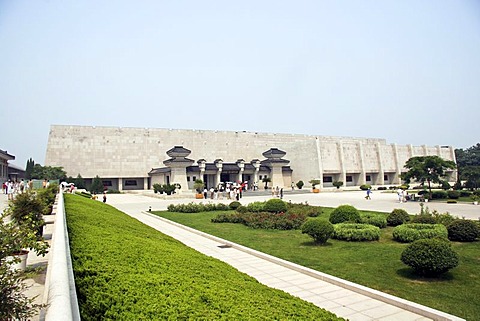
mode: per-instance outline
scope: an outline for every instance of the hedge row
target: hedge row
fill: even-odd
[[[221,203],[209,203],[205,204],[201,203],[196,203],[190,202],[192,203],[173,205],[175,204],[170,204],[168,207],[168,211],[173,212],[191,213],[195,213],[213,211],[228,210],[230,209],[228,205]]]
[[[269,288],[221,261],[206,256],[120,212],[108,205],[73,195],[65,195],[65,201],[74,272],[81,315],[83,320],[161,320],[194,319],[205,320],[218,319],[233,320],[262,318],[268,320],[282,319],[325,320],[341,320],[331,313],[281,291]]]
[[[211,219],[212,223],[240,223],[255,229],[261,228],[265,229],[290,230],[295,229],[299,229],[306,220],[306,214],[287,213],[255,212],[243,212],[227,213],[222,213]],[[244,207],[240,207],[237,209],[246,208]]]
[[[398,241],[407,243],[415,241],[420,239],[431,238],[439,238],[448,239],[448,233],[447,229],[444,225],[440,224],[432,224],[412,223],[400,225],[394,228],[393,233],[393,238]]]

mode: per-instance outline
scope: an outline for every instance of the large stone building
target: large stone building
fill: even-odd
[[[15,156],[10,154],[6,151],[0,150],[0,183],[2,183],[10,179],[9,172],[9,165],[8,161],[16,159],[15,158]]]
[[[273,186],[290,186],[291,182],[302,180],[306,183],[313,179],[320,179],[320,189],[332,187],[333,181],[342,181],[346,187],[359,186],[363,184],[380,185],[400,184],[400,174],[405,171],[404,164],[412,156],[437,155],[445,159],[455,161],[454,147],[448,146],[420,146],[389,144],[383,139],[320,136],[250,132],[168,129],[97,127],[52,125],[50,131],[45,162],[46,166],[62,166],[69,176],[75,177],[79,174],[88,181],[98,175],[107,187],[120,190],[137,189],[150,189],[153,183],[178,183],[191,189],[196,178],[202,179],[210,186],[226,180],[237,181],[259,182],[265,177],[270,177]],[[449,172],[451,182],[455,180],[455,172]]]

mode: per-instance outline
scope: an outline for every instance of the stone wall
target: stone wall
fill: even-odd
[[[412,156],[437,155],[450,160],[455,160],[453,147],[435,147],[387,144],[385,139],[320,136],[248,132],[193,130],[175,129],[127,128],[52,125],[49,137],[45,162],[46,166],[61,166],[67,171],[67,175],[75,177],[79,174],[86,179],[98,175],[102,178],[148,177],[147,173],[153,168],[163,167],[163,161],[169,158],[165,152],[175,146],[183,146],[193,152],[188,156],[195,161],[202,158],[212,163],[215,159],[221,159],[225,162],[235,162],[238,158],[249,162],[253,159],[265,159],[261,154],[271,148],[279,148],[287,153],[284,158],[290,160],[290,165],[293,170],[292,180],[296,182],[300,180],[307,182],[312,179],[322,178],[323,173],[330,173],[344,175],[350,173],[360,174],[359,185],[365,173],[400,173],[405,162]]]

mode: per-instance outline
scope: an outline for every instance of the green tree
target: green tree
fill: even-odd
[[[480,143],[477,143],[477,144],[464,150],[462,149],[455,149],[455,154],[457,163],[459,168],[461,168],[469,166],[480,166]]]
[[[438,156],[419,156],[410,158],[403,166],[409,170],[407,172],[402,174],[401,177],[406,183],[410,183],[411,179],[414,179],[424,185],[427,181],[429,190],[429,196],[431,197],[432,194],[431,189],[431,183],[442,183],[446,175],[446,171],[449,169],[454,169],[457,167],[454,161],[446,160]]]
[[[465,183],[465,187],[471,189],[478,189],[480,186],[480,166],[469,166],[464,168],[463,167],[462,173],[463,177],[466,181]]]
[[[78,174],[76,179],[74,181],[75,187],[79,189],[85,189],[85,182],[81,175],[79,174]]]
[[[26,164],[25,175],[26,179],[31,179],[32,174],[35,163],[31,157],[30,159],[28,159]]]
[[[103,193],[104,189],[103,183],[102,182],[99,176],[98,175],[93,179],[92,184],[90,187],[90,192],[93,193]]]
[[[66,180],[67,176],[65,171],[64,171],[62,167],[43,166],[39,164],[35,164],[32,171],[31,176],[32,179],[46,179],[50,180],[57,179],[62,180],[60,181]]]

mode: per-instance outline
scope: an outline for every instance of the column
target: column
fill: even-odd
[[[363,147],[361,142],[358,142],[357,145],[360,163],[360,178],[358,184],[359,185],[361,185],[366,184],[366,174],[364,162],[364,156]]]
[[[399,160],[397,144],[392,144],[393,152],[394,152],[395,164],[395,171],[396,169],[395,175],[392,180],[392,183],[395,184],[401,184],[401,177],[400,179],[401,171],[402,167],[400,167]]]
[[[339,155],[340,169],[340,178],[339,180],[343,182],[343,186],[346,186],[346,173],[345,168],[344,161],[343,144],[340,142],[338,142],[337,145]]]
[[[383,162],[380,144],[378,141],[376,144],[376,148],[378,163],[379,167],[378,168],[378,175],[377,179],[376,184],[380,185],[384,185],[385,184],[384,177],[384,173]]]
[[[258,184],[258,185],[260,184],[259,179],[260,161],[257,159],[251,161],[252,164],[255,168],[253,182]]]
[[[214,162],[217,168],[216,179],[216,180],[214,185],[217,186],[220,184],[221,180],[221,175],[223,167],[223,161],[220,159],[218,159]]]
[[[320,183],[318,187],[319,189],[323,189],[323,164],[322,159],[320,142],[318,137],[316,137],[316,145],[318,164],[318,170],[319,174],[318,176],[320,180]]]
[[[238,161],[237,159],[237,165],[239,168],[239,172],[237,176],[237,182],[243,183],[241,182],[243,182],[242,178],[244,170],[244,161],[243,159],[239,159]]]

